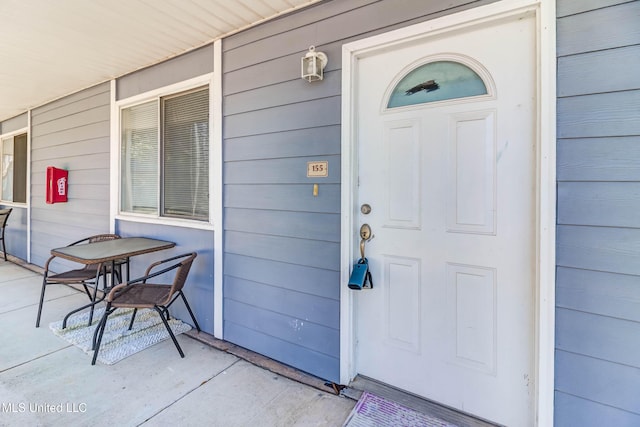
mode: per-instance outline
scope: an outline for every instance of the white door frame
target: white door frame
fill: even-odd
[[[503,0],[497,2],[343,45],[342,54],[342,65],[341,204],[341,248],[340,359],[340,383],[347,384],[356,376],[355,355],[354,302],[353,293],[347,285],[353,261],[354,235],[354,221],[357,216],[357,155],[355,142],[357,138],[357,122],[355,83],[359,58],[412,41],[429,38],[435,35],[479,23],[492,21],[501,17],[526,12],[534,13],[536,17],[537,101],[536,145],[537,149],[536,182],[536,232],[535,323],[535,396],[535,423],[540,426],[553,424],[555,293],[556,157],[556,95],[555,0]]]

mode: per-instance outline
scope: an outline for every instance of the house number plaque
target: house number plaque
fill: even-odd
[[[307,177],[328,177],[328,161],[313,161],[311,162],[307,162]]]

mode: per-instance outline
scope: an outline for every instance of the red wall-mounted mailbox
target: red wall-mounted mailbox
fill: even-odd
[[[62,202],[67,202],[68,176],[68,171],[49,166],[46,172],[46,203],[50,204]]]

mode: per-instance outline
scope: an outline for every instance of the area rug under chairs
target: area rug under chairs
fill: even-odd
[[[438,418],[430,416],[420,413],[394,402],[373,394],[364,392],[349,416],[345,422],[343,427],[449,427],[456,427],[456,426]]]
[[[168,339],[169,335],[156,311],[148,309],[143,309],[138,311],[132,330],[128,330],[133,309],[119,309],[109,316],[97,360],[104,364],[111,365],[164,340]],[[93,354],[92,345],[94,331],[104,312],[104,308],[95,309],[92,325],[87,327],[89,316],[88,312],[74,314],[68,318],[66,329],[62,329],[62,321],[52,322],[49,327],[54,333],[88,354]],[[175,335],[189,331],[191,326],[173,317],[169,322],[170,327]]]

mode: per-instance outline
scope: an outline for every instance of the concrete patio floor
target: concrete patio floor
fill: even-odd
[[[139,426],[172,425],[191,426],[341,426],[356,402],[299,382],[260,367],[227,351],[220,350],[184,334],[177,336],[186,358],[181,359],[171,341],[167,340],[110,366],[98,363],[91,367],[90,356],[53,334],[49,328],[49,323],[63,318],[68,311],[85,303],[86,295],[66,286],[48,286],[40,328],[34,328],[42,279],[40,274],[13,263],[0,260],[0,426],[104,426],[108,425]]]

